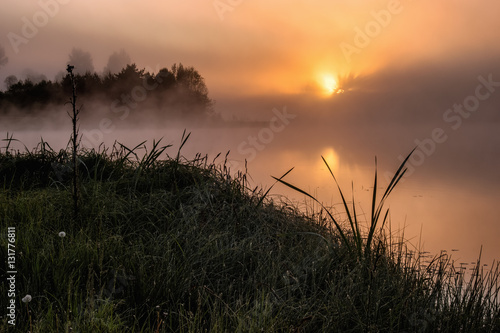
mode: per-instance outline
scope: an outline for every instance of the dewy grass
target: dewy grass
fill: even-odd
[[[380,210],[380,221],[372,224],[374,229],[369,248],[365,237],[361,247],[353,231],[359,222],[351,212],[354,229],[332,226],[330,213],[318,211],[306,215],[290,204],[272,202],[263,191],[248,188],[245,173],[231,175],[225,161],[209,163],[207,157],[199,155],[189,160],[182,157],[179,148],[171,158],[157,140],[150,149],[145,151],[143,143],[131,149],[118,145],[97,150],[80,150],[78,157],[81,192],[80,224],[72,224],[71,171],[71,150],[55,152],[46,143],[26,152],[0,151],[0,228],[4,233],[8,226],[16,226],[16,301],[17,307],[16,330],[38,332],[400,332],[500,332],[499,280],[498,264],[485,271],[479,263],[470,278],[445,254],[438,255],[429,263],[417,252],[412,252],[402,237],[398,239],[382,227],[384,212]],[[386,196],[391,192],[386,190],[370,215],[373,221]],[[7,317],[0,313],[0,331],[8,331]],[[3,235],[0,239],[1,256],[6,257],[7,240]],[[21,299],[28,294],[32,296],[28,314]],[[1,283],[0,294],[7,295],[6,283]],[[366,260],[358,260],[360,248]],[[5,279],[5,268],[0,265],[0,273]],[[2,296],[0,307],[6,307]],[[184,135],[180,144],[187,144]]]

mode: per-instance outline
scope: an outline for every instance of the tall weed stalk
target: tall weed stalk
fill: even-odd
[[[72,175],[73,189],[72,193],[73,205],[73,210],[74,220],[76,221],[78,217],[78,199],[79,195],[78,190],[78,165],[77,161],[78,141],[78,133],[79,129],[77,125],[80,109],[77,109],[76,104],[77,97],[76,90],[76,84],[74,78],[73,72],[74,66],[68,64],[67,71],[70,76],[72,85],[72,96],[70,100],[72,107],[72,113],[70,114],[68,113],[71,118],[72,122],[72,134],[71,138],[72,150],[72,164],[73,170]]]

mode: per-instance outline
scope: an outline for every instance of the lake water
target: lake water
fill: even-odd
[[[407,177],[396,188],[387,204],[390,209],[392,230],[404,230],[405,239],[421,249],[436,254],[443,250],[452,252],[456,262],[472,262],[476,260],[482,247],[482,261],[487,264],[500,257],[500,204],[500,176],[498,169],[500,162],[500,142],[497,100],[492,102],[492,107],[476,114],[456,130],[442,120],[441,116],[448,102],[418,118],[410,111],[407,118],[394,111],[377,111],[376,116],[369,112],[374,106],[378,110],[390,110],[383,100],[365,98],[362,104],[354,97],[347,101],[305,101],[299,98],[260,99],[260,104],[243,100],[225,100],[218,104],[218,110],[227,118],[235,117],[255,121],[249,126],[226,126],[212,127],[194,126],[189,123],[162,124],[144,121],[130,122],[105,116],[82,120],[80,133],[84,134],[85,145],[95,147],[102,141],[108,147],[116,140],[132,148],[146,139],[150,148],[153,140],[163,138],[162,143],[174,145],[166,151],[172,156],[176,155],[184,128],[192,134],[182,152],[188,159],[197,153],[208,154],[211,159],[221,152],[220,163],[228,150],[230,163],[235,173],[247,163],[252,185],[267,188],[275,182],[270,176],[279,177],[294,166],[285,180],[315,195],[328,206],[341,210],[339,193],[321,158],[325,156],[349,201],[353,189],[358,211],[369,215],[375,167],[375,155],[378,160],[379,194],[404,158],[418,143],[420,147],[414,154],[408,165]],[[0,138],[5,138],[7,131],[29,148],[36,146],[41,137],[55,149],[65,148],[70,136],[70,121],[64,111],[60,117],[33,119],[0,117]],[[278,183],[269,194],[277,200],[282,194],[304,208],[304,196]],[[23,145],[16,143],[17,148],[22,149]]]

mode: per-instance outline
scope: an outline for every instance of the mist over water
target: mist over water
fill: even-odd
[[[147,139],[146,147],[150,148],[153,141],[162,138],[162,145],[172,144],[166,153],[175,157],[184,130],[192,134],[181,153],[189,159],[197,153],[208,154],[210,160],[220,153],[218,161],[222,163],[225,155],[229,150],[228,161],[234,173],[245,168],[246,160],[251,186],[270,187],[274,182],[271,176],[279,177],[291,168],[296,168],[285,179],[319,198],[325,204],[341,211],[340,196],[320,156],[327,159],[346,196],[351,198],[351,180],[353,184],[355,201],[363,210],[360,214],[369,214],[376,157],[380,188],[385,187],[404,157],[419,143],[419,147],[408,165],[408,175],[397,187],[388,203],[391,210],[391,226],[393,231],[404,231],[404,235],[411,243],[435,254],[443,250],[459,249],[453,256],[457,262],[471,262],[477,259],[482,245],[482,261],[487,264],[498,258],[500,247],[496,238],[500,231],[500,209],[497,204],[500,198],[498,166],[500,141],[498,133],[500,92],[481,104],[480,108],[454,130],[454,122],[443,120],[443,114],[456,103],[460,103],[476,89],[478,78],[471,76],[463,91],[450,94],[449,98],[426,98],[428,92],[420,90],[426,81],[411,90],[405,88],[370,92],[353,90],[331,97],[306,95],[228,96],[217,100],[216,110],[225,121],[213,124],[186,119],[171,119],[161,122],[154,118],[134,117],[123,120],[116,116],[111,118],[105,111],[108,106],[85,101],[81,116],[80,133],[84,136],[83,147],[98,149],[101,142],[109,148],[117,141],[131,148]],[[70,120],[66,112],[70,106],[60,106],[39,116],[16,118],[15,113],[2,117],[0,132],[2,139],[10,132],[27,147],[33,149],[42,137],[55,150],[66,148],[70,135]],[[303,209],[312,205],[302,196],[279,184],[273,187],[270,196],[275,200],[291,200]],[[112,121],[105,131],[98,129],[103,116]],[[13,143],[14,148],[23,150],[21,143]],[[436,128],[441,129],[440,136],[432,135]]]

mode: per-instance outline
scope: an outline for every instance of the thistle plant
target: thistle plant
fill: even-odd
[[[29,320],[30,324],[30,332],[33,332],[32,328],[32,324],[31,315],[28,304],[32,300],[32,296],[28,294],[26,296],[22,298],[22,302],[26,304],[26,307]]]
[[[61,239],[61,245],[62,251],[64,254],[64,238],[66,237],[66,233],[63,231],[62,231],[58,233],[58,235]]]

